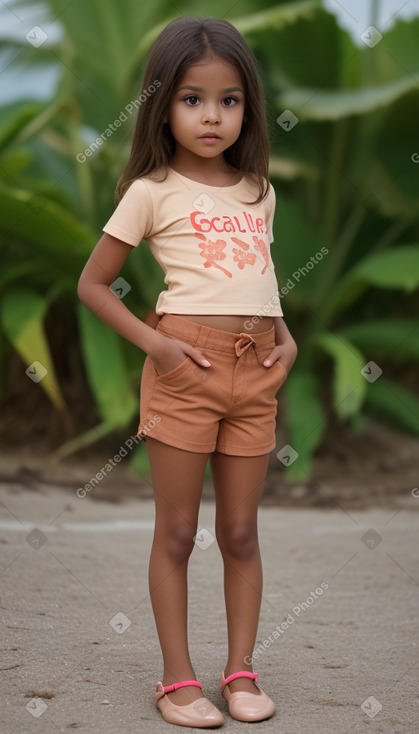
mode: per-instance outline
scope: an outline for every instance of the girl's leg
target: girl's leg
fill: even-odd
[[[216,498],[216,532],[218,543],[224,560],[224,589],[227,617],[228,639],[228,659],[225,669],[226,676],[241,670],[252,670],[252,666],[244,661],[252,655],[256,639],[259,617],[262,592],[262,568],[258,541],[257,514],[259,503],[268,466],[269,454],[255,457],[228,456],[215,451],[211,456],[211,466]],[[252,680],[243,678],[236,680],[229,684],[229,688],[232,693],[241,690],[257,694],[257,689]]]
[[[155,528],[149,566],[149,584],[151,601],[163,657],[164,669],[162,681],[163,685],[196,678],[189,654],[187,636],[187,569],[189,557],[193,549],[196,532],[207,454],[188,452],[147,437],[147,447],[150,463],[155,502]],[[171,700],[178,705],[190,703],[203,695],[198,687],[186,687],[169,694]]]

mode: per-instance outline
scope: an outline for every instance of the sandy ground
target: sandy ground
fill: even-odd
[[[217,544],[213,542],[214,506],[210,500],[202,502],[199,539],[190,560],[190,646],[195,668],[207,696],[225,712],[224,734],[250,731],[280,734],[345,734],[417,732],[419,728],[418,693],[418,577],[415,549],[418,540],[419,500],[408,491],[398,507],[314,509],[267,506],[260,507],[259,522],[265,577],[262,608],[254,667],[266,692],[276,701],[278,711],[274,719],[253,725],[231,720],[218,690],[218,679],[225,662],[226,630],[222,591],[222,566]],[[147,588],[147,566],[153,526],[153,500],[129,498],[119,504],[78,497],[73,489],[47,485],[34,491],[15,483],[2,486],[0,512],[2,641],[1,672],[2,701],[0,726],[2,734],[55,734],[76,729],[83,733],[120,734],[196,731],[164,723],[154,705],[153,689],[161,674],[161,660]]]

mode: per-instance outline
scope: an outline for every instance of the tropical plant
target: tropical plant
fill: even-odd
[[[411,392],[384,375],[370,383],[361,373],[367,363],[416,362],[419,350],[418,324],[409,314],[415,300],[407,295],[401,303],[381,295],[395,289],[408,292],[418,287],[418,180],[413,156],[419,112],[415,75],[419,69],[416,41],[419,20],[397,23],[374,48],[358,48],[317,0],[260,6],[253,0],[242,0],[240,18],[230,18],[256,52],[266,87],[272,142],[271,175],[277,194],[274,258],[283,294],[284,312],[298,338],[301,354],[285,385],[289,442],[300,455],[287,471],[298,478],[310,475],[312,457],[323,438],[330,410],[356,427],[363,412],[396,420],[405,429],[419,433],[419,401]],[[39,384],[61,412],[66,408],[44,327],[45,317],[64,299],[77,321],[86,372],[100,422],[62,448],[62,455],[130,423],[137,410],[138,371],[144,357],[77,303],[76,285],[80,271],[113,208],[113,190],[130,145],[135,107],[142,91],[138,87],[145,56],[162,27],[176,14],[169,3],[129,0],[63,4],[56,0],[47,0],[45,20],[39,16],[36,23],[42,30],[47,18],[58,17],[64,37],[57,43],[34,46],[26,38],[8,45],[19,52],[18,63],[59,65],[59,81],[51,100],[19,102],[2,108],[0,132],[0,206],[3,213],[0,228],[3,266],[0,278],[2,324],[7,340],[33,373],[39,362],[48,372]],[[129,258],[121,274],[131,289],[123,299],[143,319],[164,284],[161,272],[146,248],[139,248]],[[331,404],[321,378],[330,359],[334,367]],[[218,0],[199,12],[224,16],[223,3]],[[194,2],[181,9],[196,15]],[[16,10],[31,3],[16,0]]]
[[[303,18],[277,35],[272,29],[252,36],[256,53],[267,72],[271,113],[280,123],[272,131],[271,175],[276,184],[277,204],[275,227],[278,251],[275,257],[284,295],[283,304],[285,315],[290,316],[300,347],[298,360],[287,381],[288,440],[299,456],[289,468],[288,476],[300,479],[310,476],[312,455],[320,445],[330,420],[330,411],[357,430],[363,427],[362,415],[374,415],[417,435],[419,431],[419,398],[388,375],[395,372],[394,365],[417,364],[419,353],[419,325],[416,295],[409,295],[419,287],[419,181],[417,172],[418,154],[416,133],[419,123],[419,96],[417,86],[419,55],[416,41],[419,30],[419,19],[396,23],[373,48],[361,43],[358,48],[327,12],[318,9],[314,21]],[[391,291],[408,294],[395,300]],[[373,15],[371,25],[378,25]]]

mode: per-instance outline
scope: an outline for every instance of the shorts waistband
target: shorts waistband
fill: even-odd
[[[255,347],[262,349],[272,347],[275,337],[275,327],[273,326],[267,332],[253,333],[244,331],[239,333],[225,331],[199,324],[199,323],[178,317],[172,314],[164,313],[157,326],[157,330],[165,334],[188,342],[192,342],[195,346],[205,348],[205,347],[222,352],[229,352],[234,351],[236,342],[246,335],[255,343]]]

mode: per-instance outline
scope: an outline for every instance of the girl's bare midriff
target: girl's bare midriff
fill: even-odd
[[[213,315],[173,314],[179,317],[213,328],[236,333],[240,333],[244,332],[251,333],[259,333],[268,331],[272,328],[274,321],[272,317],[261,317],[254,320],[252,316],[224,315]]]

